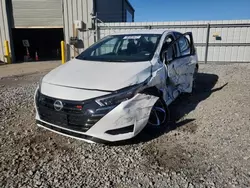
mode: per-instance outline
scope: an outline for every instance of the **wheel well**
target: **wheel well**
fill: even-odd
[[[163,92],[156,87],[154,86],[155,87],[150,87],[145,89],[140,93],[142,93],[150,95],[155,95],[153,96],[161,97],[162,99],[163,95]]]

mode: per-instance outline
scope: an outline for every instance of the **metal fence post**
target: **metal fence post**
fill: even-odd
[[[207,33],[206,40],[205,53],[205,60],[204,58],[205,64],[207,63],[208,53],[209,42],[210,30],[210,25],[208,22],[207,27]]]

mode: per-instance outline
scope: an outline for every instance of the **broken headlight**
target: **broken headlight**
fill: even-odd
[[[145,83],[141,83],[143,84],[140,84],[128,87],[121,90],[117,91],[117,93],[107,96],[102,98],[96,99],[96,102],[101,106],[112,106],[117,105],[124,101],[128,100],[132,98],[139,92],[142,90]]]

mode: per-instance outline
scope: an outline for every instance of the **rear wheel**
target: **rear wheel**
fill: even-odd
[[[148,127],[156,129],[159,128],[166,127],[169,120],[169,111],[166,104],[165,103],[163,99],[159,98],[155,104],[152,108],[148,122]]]

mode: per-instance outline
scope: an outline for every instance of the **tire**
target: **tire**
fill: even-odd
[[[152,108],[148,122],[147,128],[152,129],[158,129],[167,128],[168,126],[169,119],[170,115],[169,110],[165,102],[162,98],[159,98],[156,102]]]

